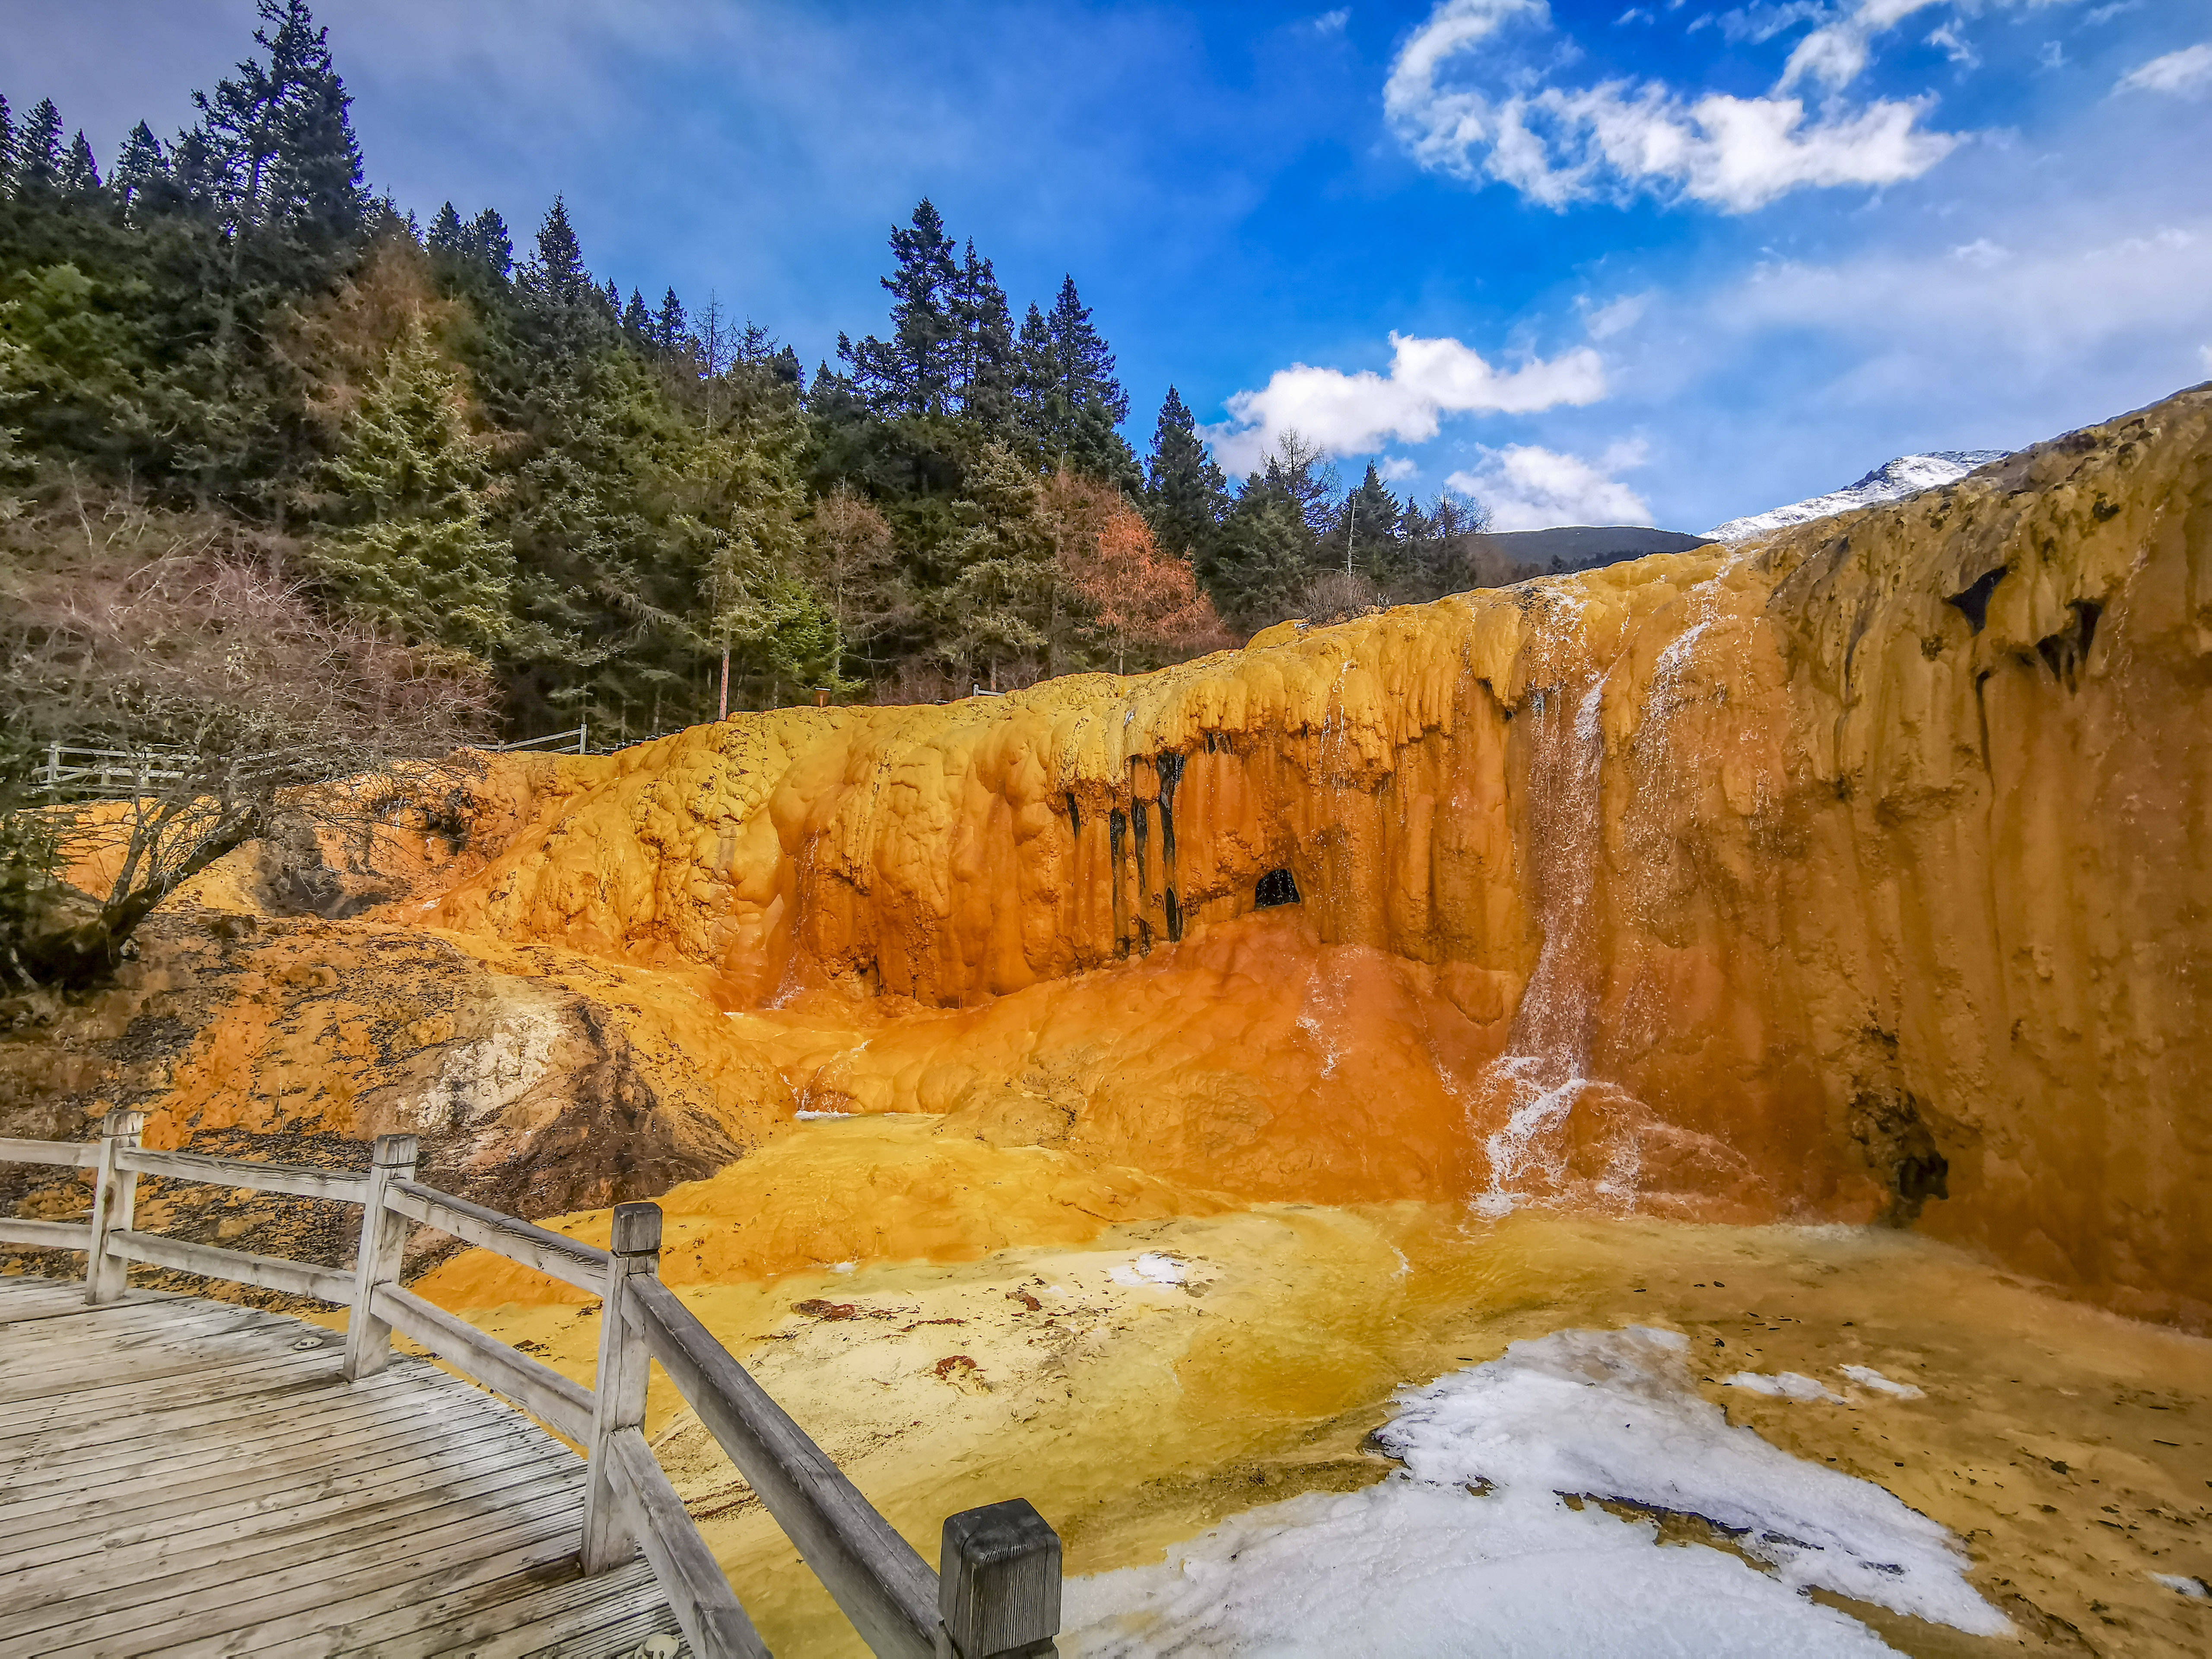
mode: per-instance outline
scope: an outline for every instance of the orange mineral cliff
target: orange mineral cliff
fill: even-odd
[[[1883,1221],[1915,1226],[2124,1310],[2202,1327],[2212,1310],[2212,1109],[2206,1106],[2212,907],[2204,803],[2212,728],[2212,388],[2016,454],[1947,488],[1728,549],[1710,547],[1316,627],[1286,622],[1231,652],[1141,677],[1074,676],[944,707],[809,708],[741,715],[602,757],[487,757],[460,854],[422,843],[358,915],[288,921],[245,866],[204,878],[200,905],[261,912],[256,933],[221,949],[246,978],[202,996],[144,1098],[179,1140],[217,1126],[462,1131],[478,1168],[544,1148],[498,1195],[570,1209],[707,1175],[806,1114],[932,1113],[913,1133],[1049,1151],[1066,1191],[1079,1164],[1158,1204],[1451,1199],[1492,1215],[1531,1202],[1718,1220]]]

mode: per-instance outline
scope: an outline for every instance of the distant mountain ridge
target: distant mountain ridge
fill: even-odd
[[[1842,489],[1725,522],[1711,531],[1709,539],[1731,543],[1751,538],[1795,525],[1904,497],[1954,482],[1984,465],[2003,459],[2010,451],[1986,450],[1928,452],[1894,458]]]
[[[1519,532],[1474,533],[1465,538],[1461,546],[1472,586],[1501,586],[1547,574],[1568,574],[1656,553],[1684,551],[1710,544],[1714,538],[1642,526],[1578,526]]]

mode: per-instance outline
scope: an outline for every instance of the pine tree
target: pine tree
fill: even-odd
[[[643,302],[641,291],[634,288],[627,305],[622,313],[623,326],[633,341],[642,346],[653,343],[652,319]]]
[[[467,234],[454,204],[448,198],[434,218],[424,245],[429,252],[457,260],[468,257]]]
[[[1164,550],[1190,559],[1203,574],[1210,573],[1218,529],[1231,506],[1226,480],[1198,435],[1194,416],[1171,386],[1159,411],[1150,458],[1145,501],[1146,516]]]
[[[1025,428],[1044,457],[1134,491],[1143,487],[1133,453],[1115,428],[1127,414],[1127,397],[1115,375],[1115,357],[1097,330],[1071,276],[1066,278],[1049,316],[1032,307],[1024,325],[1018,351],[1021,377],[1018,399]]]
[[[617,286],[612,278],[609,276],[599,291],[599,296],[604,300],[607,314],[619,321],[623,307]]]
[[[1091,309],[1082,304],[1073,276],[1066,276],[1047,322],[1050,389],[1073,410],[1095,400],[1103,405],[1116,424],[1127,417],[1128,398],[1115,376],[1115,357],[1092,323]]]
[[[472,258],[503,282],[509,276],[514,266],[514,245],[503,217],[494,209],[487,208],[480,211],[468,224],[465,246]]]
[[[1004,434],[1011,430],[1015,420],[1016,344],[1009,307],[990,261],[979,256],[971,238],[968,242],[952,297],[951,309],[959,344],[953,392],[961,413],[988,432]]]
[[[60,168],[58,182],[58,191],[66,200],[88,204],[99,199],[101,184],[94,153],[82,131],[77,132]]]
[[[557,195],[536,237],[538,257],[521,271],[520,284],[526,294],[546,305],[569,307],[590,305],[595,288],[582,259],[580,243],[566,213],[564,198]]]
[[[31,200],[47,195],[58,189],[62,166],[61,137],[64,127],[58,108],[51,98],[44,98],[31,110],[15,142],[14,185],[18,199]]]
[[[257,0],[263,25],[252,37],[268,58],[240,62],[238,78],[220,81],[214,94],[193,94],[213,173],[216,207],[233,234],[282,226],[324,252],[358,234],[367,216],[361,155],[349,120],[349,98],[332,65],[325,30],[316,27],[304,0]]]
[[[15,131],[9,106],[4,95],[0,95],[0,199],[11,193],[15,175]]]
[[[314,541],[310,555],[319,577],[352,616],[390,625],[412,641],[442,644],[483,660],[494,655],[507,639],[514,554],[485,527],[483,449],[462,428],[460,381],[417,326],[398,344],[346,424],[340,452],[327,465],[327,480],[356,520]]]
[[[880,283],[896,298],[891,312],[892,337],[888,342],[871,337],[856,343],[840,334],[839,356],[853,365],[854,378],[884,418],[950,413],[960,353],[959,326],[953,310],[960,281],[952,244],[932,202],[925,197],[915,209],[909,228],[893,228],[890,241],[897,269]]]
[[[273,37],[257,31],[256,40],[270,52],[272,81],[280,92],[275,115],[275,153],[269,183],[265,222],[282,223],[326,246],[349,240],[362,230],[367,210],[362,155],[349,118],[350,99],[332,64],[325,29],[317,28],[303,0],[261,0],[262,18],[278,24]]]
[[[143,120],[134,127],[116,161],[108,183],[111,194],[125,218],[142,219],[151,206],[168,173],[168,166],[160,143]]]
[[[688,325],[684,308],[672,285],[665,291],[654,322],[653,337],[655,343],[665,355],[674,356],[684,349],[688,337]]]
[[[933,598],[941,653],[951,666],[997,690],[1003,681],[1018,685],[1054,668],[1051,647],[1060,592],[1056,542],[1045,508],[1042,488],[1035,471],[1002,442],[987,444],[978,464],[971,469],[959,507],[962,526],[945,551],[952,580]]]
[[[1383,583],[1394,582],[1405,574],[1404,548],[1401,532],[1402,506],[1385,486],[1371,461],[1366,467],[1361,485],[1346,498],[1340,525],[1333,526],[1322,554],[1334,564],[1341,557],[1346,568]]]

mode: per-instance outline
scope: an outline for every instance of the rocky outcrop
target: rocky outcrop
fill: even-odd
[[[789,709],[696,729],[610,757],[489,760],[479,831],[465,854],[421,859],[403,899],[314,927],[390,953],[441,952],[416,977],[460,988],[451,1030],[393,1023],[319,1060],[248,1029],[247,999],[200,1028],[167,1097],[181,1133],[287,1075],[346,1077],[354,1132],[437,1121],[490,1148],[551,1134],[529,1168],[595,1168],[624,1088],[695,1174],[802,1110],[937,1113],[939,1133],[1060,1152],[1235,1199],[1462,1200],[1489,1213],[1534,1200],[1718,1219],[1829,1218],[1917,1226],[2129,1310],[2200,1322],[2212,1311],[2212,1117],[2206,1110],[2206,785],[2212,642],[2212,392],[2203,391],[2018,455],[1947,488],[1777,534],[1316,627],[1286,623],[1231,653],[1133,679],[1085,675],[939,708]]]
[[[1382,1101],[1358,1133],[1379,1145],[1453,1140],[1424,1186],[1486,1190],[1502,1162],[1568,1183],[1632,1197],[1656,1154],[1770,1211],[1908,1219],[2135,1308],[2180,1314],[2212,1300],[2203,1188],[2204,770],[2212,477],[2212,395],[2201,392],[2025,453],[1951,487],[1737,548],[1674,555],[1316,629],[1285,623],[1237,652],[1133,680],[1085,676],[940,708],[790,710],[696,730],[605,760],[537,763],[569,795],[436,906],[438,925],[643,967],[707,969],[732,1008],[757,1008],[820,985],[967,1007],[1163,952],[1291,893],[1312,948],[1379,952],[1462,1027],[1442,1084]],[[1243,1062],[1281,1107],[1262,1038]]]

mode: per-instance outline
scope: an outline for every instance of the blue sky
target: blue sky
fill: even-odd
[[[2212,0],[1452,1],[1392,5],[758,4],[597,0],[332,0],[318,9],[352,91],[372,183],[427,217],[442,200],[501,209],[524,242],[556,190],[564,193],[595,271],[654,295],[672,282],[695,308],[710,291],[818,361],[838,333],[881,328],[886,233],[924,192],[994,260],[1018,310],[1072,272],[1118,353],[1140,451],[1166,386],[1177,384],[1235,471],[1287,425],[1329,447],[1349,476],[1371,457],[1424,498],[1451,483],[1492,502],[1501,525],[1646,520],[1690,530],[1839,485],[1899,452],[2023,445],[2212,377]],[[106,160],[137,118],[167,134],[246,44],[247,0],[1,0],[0,89],[18,110],[50,94]]]

